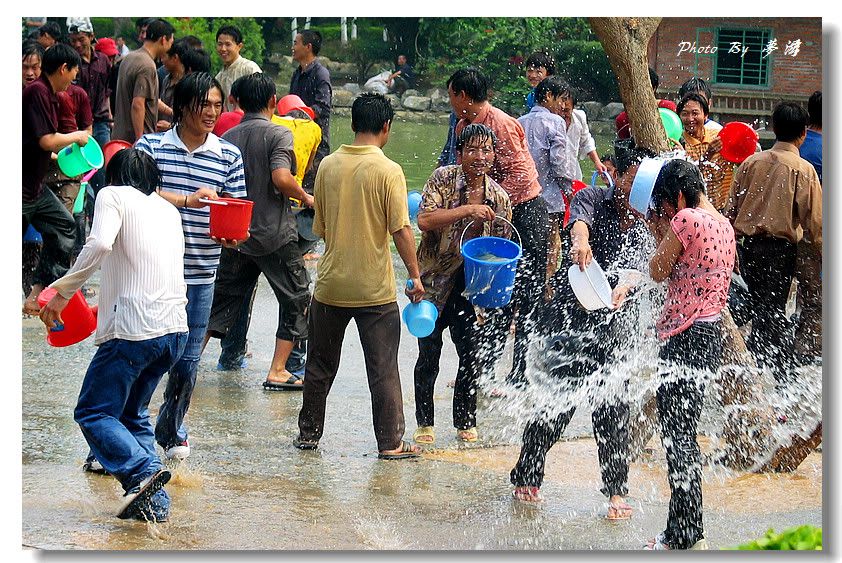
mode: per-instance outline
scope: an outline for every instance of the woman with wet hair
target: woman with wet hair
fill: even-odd
[[[656,394],[662,441],[666,450],[671,496],[666,530],[648,542],[646,549],[707,549],[703,527],[701,479],[701,456],[697,440],[697,426],[704,400],[705,379],[718,369],[723,346],[722,313],[726,306],[736,252],[734,231],[728,219],[718,212],[706,196],[701,172],[694,164],[677,158],[665,164],[656,181],[653,192],[653,211],[648,223],[659,244],[657,252],[650,262],[650,275],[657,282],[667,281],[667,294],[661,315],[656,324],[658,336],[663,343],[659,356],[663,363],[660,372],[663,378]]]

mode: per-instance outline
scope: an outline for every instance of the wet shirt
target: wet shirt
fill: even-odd
[[[262,72],[258,64],[242,56],[237,56],[239,57],[228,66],[219,71],[215,77],[222,87],[223,93],[223,105],[225,111],[233,111],[233,106],[228,99],[233,84],[238,78],[256,73]]]
[[[111,70],[111,64],[107,56],[91,48],[91,61],[87,63],[82,57],[76,81],[79,86],[86,91],[90,100],[93,122],[106,122],[111,120],[111,113],[109,105],[110,88],[109,83],[109,77]]]
[[[573,110],[571,116],[571,121],[567,128],[567,135],[569,142],[567,145],[567,155],[572,173],[572,179],[582,180],[582,171],[579,162],[579,160],[587,157],[590,152],[596,150],[596,146],[595,141],[590,133],[585,112],[581,110]]]
[[[794,144],[779,141],[774,144],[771,149],[751,156],[740,165],[735,173],[727,207],[724,213],[731,221],[737,236],[743,235],[752,236],[758,235],[786,239],[796,244],[805,236],[813,243],[821,247],[822,243],[822,186],[815,170],[811,164],[802,158]]]
[[[440,310],[444,307],[456,281],[456,274],[463,264],[463,260],[460,247],[460,239],[464,230],[470,223],[471,219],[463,219],[441,229],[422,232],[417,254],[422,283],[425,289],[425,299],[431,300]],[[452,209],[467,204],[465,177],[461,165],[451,165],[436,169],[427,181],[424,187],[419,212],[428,212],[443,209]],[[484,201],[494,210],[495,214],[511,220],[511,205],[508,194],[493,180],[486,175]],[[508,239],[510,228],[505,221],[482,222],[482,231],[478,236],[495,236]]]
[[[736,252],[734,230],[728,221],[699,208],[684,208],[671,219],[670,226],[682,245],[683,249],[668,280],[668,287],[663,311],[656,325],[659,338],[663,340],[687,330],[697,319],[710,318],[720,314],[727,304],[731,277],[734,268]]]
[[[338,307],[359,307],[385,305],[396,301],[396,284],[390,248],[391,234],[410,225],[405,178],[401,166],[386,157],[380,148],[370,145],[361,146],[341,145],[341,147],[322,161],[315,178],[313,232],[325,240],[325,252],[319,263],[313,298],[321,303]]]
[[[545,199],[549,213],[563,213],[565,209],[562,193],[571,194],[571,181],[574,173],[567,155],[569,141],[565,122],[563,118],[551,112],[543,106],[535,105],[530,112],[518,119],[524,130],[530,153],[537,169],[539,182],[542,188],[541,196]]]
[[[630,228],[623,232],[620,226],[620,214],[614,201],[614,189],[608,187],[591,185],[579,191],[573,196],[570,206],[570,220],[567,228],[570,229],[578,219],[589,225],[589,241],[595,261],[607,272],[621,268],[632,268],[644,272],[648,266],[648,260],[655,248],[653,238],[643,222],[636,219]]]
[[[51,153],[41,148],[39,142],[41,137],[58,132],[59,101],[44,73],[38,79],[34,81],[23,90],[22,102],[22,203],[30,203],[36,201],[41,195],[44,187],[43,182],[48,170],[51,159]]]
[[[728,197],[733,179],[733,171],[734,165],[722,157],[718,152],[707,158],[706,153],[710,145],[719,134],[719,130],[705,125],[704,130],[704,138],[700,140],[688,135],[686,131],[682,133],[682,143],[687,154],[698,166],[706,185],[706,194],[712,205],[718,210],[723,210],[728,201]]]
[[[111,138],[135,143],[136,138],[131,116],[132,100],[137,97],[143,98],[145,107],[143,125],[143,134],[156,132],[158,113],[158,98],[159,90],[158,77],[155,64],[148,52],[142,47],[131,52],[122,59],[117,77],[114,114],[114,127]]]
[[[465,119],[460,120],[456,127],[455,134],[456,138],[469,123],[483,124],[492,129],[497,137],[497,143],[495,149],[495,160],[489,174],[508,194],[513,206],[533,199],[541,194],[541,185],[538,180],[538,174],[528,148],[523,127],[516,119],[487,102],[472,122]],[[457,156],[457,162],[461,163],[461,159]]]
[[[270,254],[285,244],[298,238],[296,223],[291,211],[289,199],[279,192],[272,180],[272,171],[284,167],[294,173],[296,168],[293,152],[293,139],[290,131],[271,122],[262,114],[246,113],[239,124],[228,131],[223,138],[238,147],[242,154],[246,181],[247,199],[254,202],[250,227],[250,237],[239,246],[238,250],[244,254],[258,256]]]
[[[208,187],[220,194],[224,192],[235,198],[245,198],[247,194],[242,157],[238,147],[209,133],[204,143],[191,152],[186,147],[177,134],[177,127],[165,132],[144,135],[137,142],[134,148],[144,151],[153,157],[161,173],[161,190],[175,193],[180,196],[191,195],[200,187]],[[210,205],[200,208],[177,208],[181,215],[185,241],[184,264],[184,276],[187,285],[200,285],[214,282],[222,246],[212,240],[209,235]]]
[[[316,151],[321,141],[322,133],[320,128],[314,121],[307,119],[281,117],[274,115],[272,118],[272,122],[283,126],[292,132],[293,138],[295,158],[297,163],[297,170],[295,174],[296,181],[301,185],[309,162],[312,154]]]
[[[330,153],[330,117],[332,105],[332,89],[329,71],[317,60],[313,60],[303,71],[300,66],[295,69],[291,78],[289,93],[298,95],[304,103],[316,113],[315,120],[322,132],[322,138],[317,151],[317,159],[322,158]]]

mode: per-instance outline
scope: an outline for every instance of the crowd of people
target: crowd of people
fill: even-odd
[[[557,75],[552,57],[540,51],[526,60],[526,113],[517,119],[491,104],[489,78],[476,68],[457,69],[446,82],[452,112],[447,142],[424,187],[416,224],[422,236],[416,249],[403,169],[383,154],[395,121],[391,102],[382,94],[362,93],[350,109],[354,141],[330,152],[331,83],[329,71],[319,63],[321,33],[307,29],[296,35],[291,52],[297,64],[287,96],[279,97],[274,80],[241,54],[242,32],[229,24],[216,31],[216,47],[224,67],[212,76],[208,54],[196,37],[174,37],[173,26],[162,18],[139,21],[140,47],[125,54],[111,38],[95,38],[89,18],[68,18],[68,44],[59,25],[42,24],[23,45],[23,232],[32,226],[43,240],[35,250],[23,312],[39,316],[50,331],[62,329],[61,314],[70,299],[101,266],[96,353],[85,376],[74,416],[91,450],[84,469],[114,476],[126,491],[119,517],[161,521],[168,519],[170,499],[164,487],[172,475],[158,457],[183,460],[192,453],[185,421],[202,353],[210,338],[222,339],[218,370],[245,368],[248,330],[258,279],[263,274],[279,304],[274,354],[263,385],[269,391],[303,391],[296,448],[315,450],[325,430],[328,395],[338,371],[345,329],[353,318],[359,332],[370,392],[379,459],[414,459],[436,441],[433,396],[447,327],[457,354],[452,420],[459,441],[478,441],[477,398],[484,377],[494,373],[509,335],[514,334],[513,363],[504,383],[488,391],[502,398],[531,387],[530,347],[546,345],[539,355],[568,354],[545,375],[574,390],[628,351],[632,338],[617,338],[646,324],[634,295],[645,290],[639,280],[612,276],[612,307],[590,312],[579,305],[566,273],[571,264],[585,270],[594,260],[610,273],[633,268],[667,287],[655,328],[661,343],[657,409],[667,458],[671,496],[667,527],[646,544],[648,549],[705,549],[702,517],[701,460],[696,434],[707,379],[718,369],[729,324],[733,274],[738,270],[748,287],[749,313],[740,323],[756,362],[772,371],[779,386],[786,386],[799,366],[821,361],[821,92],[812,95],[806,109],[790,101],[777,105],[770,118],[777,143],[736,166],[721,157],[720,125],[710,119],[712,94],[704,80],[691,76],[678,92],[679,102],[656,101],[677,111],[683,124],[682,151],[661,167],[645,214],[629,203],[629,196],[641,163],[658,155],[637,143],[627,116],[619,115],[613,154],[599,155],[584,112],[576,107],[576,88]],[[620,396],[606,396],[590,405],[609,520],[628,520],[629,402]],[[517,232],[522,250],[510,305],[498,308],[477,307],[470,298],[460,243],[464,237],[510,237]],[[433,332],[419,340],[414,386],[417,428],[407,440],[397,353],[401,331],[391,242],[407,270],[406,294],[411,301],[430,300],[439,312]],[[539,503],[547,453],[564,431],[578,405],[566,405],[558,413],[530,412],[519,458],[510,475],[515,500]],[[91,181],[93,205],[74,219],[72,204],[83,185],[56,168],[54,154],[74,143],[83,146],[92,138],[102,145],[113,139],[128,142]],[[247,239],[220,239],[209,236],[209,207],[221,197],[250,199],[254,206]],[[792,279],[798,278],[799,338],[792,346],[792,322],[785,314]],[[304,260],[320,238],[325,241],[313,292]],[[587,157],[605,181],[573,193]],[[154,428],[146,408],[164,373],[169,375]],[[416,80],[403,54],[391,83]],[[58,294],[42,308],[36,298],[47,285]],[[649,71],[655,93],[658,74]]]

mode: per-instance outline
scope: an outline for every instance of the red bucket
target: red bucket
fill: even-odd
[[[107,166],[111,158],[119,151],[125,149],[132,148],[132,144],[126,141],[122,140],[112,140],[107,143],[103,146],[104,162],[104,166]]]
[[[210,236],[221,239],[242,241],[248,237],[248,231],[252,215],[253,202],[249,200],[229,198],[219,198],[210,205]]]
[[[569,206],[572,195],[569,200],[565,194],[562,194],[565,202],[565,211],[563,221],[563,227],[566,227],[569,221],[570,217],[570,211]],[[579,191],[588,185],[579,180],[572,180],[572,194],[575,195]]]
[[[61,314],[61,318],[64,322],[64,329],[59,331],[47,330],[47,342],[53,347],[63,347],[79,343],[91,335],[96,329],[96,318],[97,308],[88,305],[80,290],[76,291]],[[42,309],[58,292],[53,288],[46,288],[38,296],[38,304]]]
[[[730,122],[725,125],[719,133],[719,137],[722,142],[722,148],[720,154],[725,160],[737,164],[741,163],[750,156],[755,153],[757,144],[759,137],[757,133],[750,125],[740,122]]]

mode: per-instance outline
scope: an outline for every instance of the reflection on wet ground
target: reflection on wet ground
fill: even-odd
[[[663,528],[669,503],[663,451],[656,436],[649,444],[651,451],[631,467],[629,485],[634,517],[628,522],[608,522],[602,518],[607,502],[599,493],[599,471],[588,411],[577,412],[564,439],[549,452],[543,505],[527,505],[511,500],[508,473],[519,455],[520,426],[488,411],[488,397],[480,399],[479,424],[481,440],[477,446],[460,446],[450,425],[452,389],[445,386],[455,373],[456,356],[448,339],[436,388],[437,447],[418,461],[378,461],[372,428],[370,400],[356,327],[349,327],[338,377],[328,402],[326,432],[317,452],[301,452],[292,446],[302,394],[264,391],[260,386],[272,356],[277,310],[272,293],[261,279],[250,336],[251,359],[245,371],[221,372],[215,370],[219,347],[213,341],[204,355],[188,419],[193,456],[177,467],[168,489],[173,499],[171,521],[156,526],[114,518],[122,490],[113,478],[84,474],[80,468],[88,449],[71,415],[93,347],[91,339],[71,348],[47,348],[39,321],[23,320],[23,517],[22,544],[47,549],[173,550],[178,549],[335,549],[636,549]],[[704,487],[706,535],[712,548],[732,546],[760,536],[770,527],[777,529],[807,523],[821,526],[822,456],[813,452],[794,474],[760,475],[706,471]],[[412,371],[417,354],[416,340],[403,329],[400,359],[408,437],[415,428]],[[161,385],[149,407],[154,417],[161,402]]]

